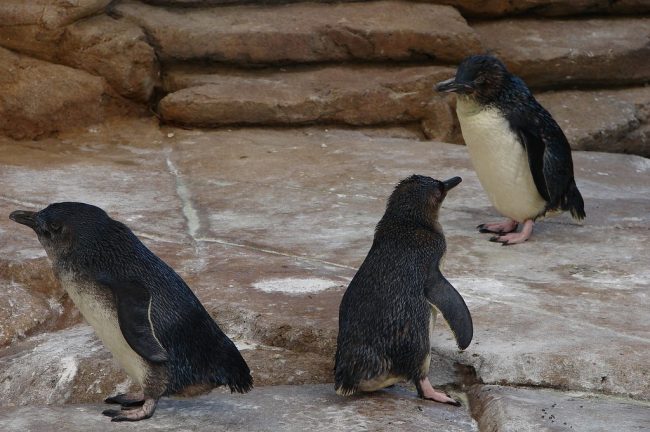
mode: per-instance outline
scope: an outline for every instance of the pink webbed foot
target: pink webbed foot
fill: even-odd
[[[477,228],[480,233],[488,233],[501,234],[513,232],[517,229],[518,223],[512,219],[508,219],[508,220],[500,222],[488,223],[478,225]]]
[[[461,406],[460,402],[444,392],[439,391],[433,388],[427,376],[415,384],[419,397],[423,399],[452,405],[457,406]]]
[[[501,243],[504,246],[512,245],[516,244],[523,243],[529,239],[532,234],[534,224],[533,220],[528,219],[524,223],[521,232],[513,232],[501,235],[493,236],[489,241]]]

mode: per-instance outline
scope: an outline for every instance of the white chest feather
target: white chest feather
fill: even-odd
[[[144,381],[148,369],[145,360],[131,348],[123,336],[119,326],[116,307],[111,294],[107,289],[80,282],[68,273],[61,273],[60,277],[62,285],[87,322],[91,325],[98,336],[120,365],[134,381],[140,384]]]
[[[516,136],[510,129],[505,117],[495,108],[484,109],[465,97],[458,97],[457,112],[463,137],[466,143],[471,160],[478,177],[492,204],[502,214],[519,222],[532,218],[540,214],[545,207],[546,203],[537,190],[530,169],[526,152]]]

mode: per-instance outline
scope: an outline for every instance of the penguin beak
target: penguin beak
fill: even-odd
[[[12,220],[16,222],[27,226],[35,230],[37,226],[36,219],[36,212],[27,211],[23,210],[18,210],[11,213],[9,217]]]
[[[464,93],[472,93],[474,90],[470,85],[456,82],[455,77],[447,80],[437,83],[434,88],[437,91],[443,93],[455,92]]]
[[[443,183],[445,190],[445,192],[447,192],[462,182],[462,181],[461,177],[454,177],[444,181]]]

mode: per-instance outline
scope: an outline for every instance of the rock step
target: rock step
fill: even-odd
[[[194,126],[214,126],[236,124],[286,125],[312,123],[362,125],[420,123],[427,137],[448,141],[453,138],[455,120],[448,103],[433,90],[433,84],[454,75],[454,68],[438,66],[410,66],[406,67],[357,65],[317,67],[302,67],[286,69],[242,70],[229,68],[181,66],[166,69],[163,79],[165,90],[171,92],[159,102],[159,112],[165,121]]]
[[[573,91],[555,91],[542,93],[537,96],[538,101],[551,113],[563,130],[574,150],[602,151],[616,153],[630,153],[650,157],[650,86],[614,90]]]
[[[650,18],[619,18],[570,20],[562,19],[550,20],[512,19],[478,23],[472,25],[478,33],[485,48],[503,60],[512,72],[524,79],[529,86],[540,88],[558,88],[577,85],[606,87],[647,83],[650,79]]]
[[[310,2],[285,5],[245,5],[199,8],[163,8],[132,1],[126,1],[115,5],[114,13],[135,22],[143,28],[163,61],[174,60],[202,59],[239,64],[266,64],[320,62],[350,60],[404,60],[433,59],[442,63],[456,63],[466,56],[483,50],[476,34],[457,11],[449,6],[410,2],[380,1],[360,3],[323,4]]]
[[[491,385],[477,386],[471,388],[470,395],[474,417],[478,419],[480,429],[488,431],[507,431],[528,432],[551,431],[600,432],[616,431],[627,432],[648,430],[650,423],[650,402],[640,401],[579,392],[565,392],[543,389],[515,388]]]
[[[545,16],[561,16],[607,14],[630,14],[635,15],[650,12],[650,3],[646,0],[629,0],[615,1],[593,0],[539,0],[517,1],[496,0],[488,1],[464,0],[439,0],[438,3],[451,5],[458,8],[464,16],[481,18],[490,17],[496,17],[508,15],[531,14]],[[187,2],[199,3],[203,0],[146,0],[152,2],[172,1],[176,3]]]
[[[478,17],[482,18],[524,14],[530,14],[544,16],[563,16],[605,14],[638,14],[650,11],[650,3],[646,0],[619,0],[615,1],[595,0],[530,0],[522,2],[500,0],[496,1],[456,0],[415,0],[424,2],[450,5],[459,9],[464,16]],[[155,5],[185,7],[201,7],[215,5],[248,4],[252,3],[263,4],[282,4],[299,2],[305,0],[142,0],[143,2]],[[370,0],[310,0],[323,3],[372,1]]]
[[[437,66],[367,66],[356,65],[319,67],[269,68],[256,70],[216,67],[179,65],[166,68],[163,77],[164,90],[170,93],[159,103],[159,111],[165,121],[193,126],[220,126],[238,124],[279,125],[315,123],[359,126],[389,124],[417,124],[427,137],[447,141],[461,142],[454,116],[449,107],[453,105],[453,97],[445,100],[432,90],[433,84],[454,75],[453,68]],[[555,91],[536,94],[538,99],[551,113],[563,129],[574,150],[588,150],[631,153],[646,156],[650,155],[650,141],[645,131],[650,120],[650,86],[617,90]]]

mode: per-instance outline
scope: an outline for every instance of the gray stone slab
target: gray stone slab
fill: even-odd
[[[140,423],[110,423],[110,419],[100,414],[106,405],[27,406],[15,408],[0,408],[0,428],[5,432],[15,432],[28,430],[34,432],[51,431],[54,424],[57,429],[73,432],[110,429],[117,430],[188,431],[200,430],[221,431],[326,431],[339,430],[360,431],[375,430],[390,431],[421,431],[442,430],[452,432],[479,431],[466,409],[418,400],[413,394],[397,388],[363,397],[344,398],[335,394],[332,385],[300,386],[281,386],[257,388],[245,395],[214,392],[208,395],[192,399],[163,399],[153,418]]]
[[[559,431],[592,432],[631,432],[650,431],[650,403],[586,393],[572,392],[563,392],[550,390],[526,388],[511,388],[499,386],[474,386],[470,392],[473,413],[479,420],[480,430],[499,432],[554,432]]]

